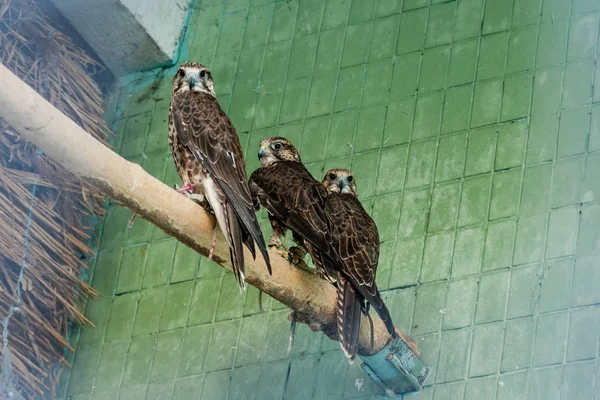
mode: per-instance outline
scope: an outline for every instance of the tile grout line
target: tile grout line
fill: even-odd
[[[525,173],[527,169],[527,151],[529,144],[534,95],[536,63],[537,63],[536,57],[534,56],[531,71],[531,90],[528,103],[527,124],[527,128],[522,158],[521,182],[517,207],[515,234],[512,244],[513,254],[511,259],[510,278],[508,287],[509,295],[511,286],[514,267],[514,255],[516,248],[521,216],[523,196],[525,181]],[[528,375],[532,368],[535,345],[535,333],[537,324],[535,319],[536,311],[536,307],[539,307],[539,301],[536,303],[530,303],[531,316],[525,316],[527,319],[531,318],[533,327],[534,334],[531,343],[531,347],[529,351],[529,366],[526,370]],[[544,236],[541,260],[539,261],[540,265],[536,274],[543,273],[544,267],[544,256],[548,238],[549,220],[549,213],[548,216],[545,236]],[[541,23],[543,10],[543,4],[541,1],[537,23],[536,40],[534,48],[534,54],[537,54],[539,44],[540,32],[539,27]],[[506,342],[506,330],[503,337],[502,356],[498,373],[502,377],[502,360],[504,353]],[[508,316],[508,308],[510,297],[508,297],[506,306],[504,320],[505,331],[508,322],[512,320]],[[530,378],[527,381],[527,391],[530,392]],[[510,47],[510,39],[512,35],[509,35],[509,49]]]
[[[388,90],[388,100],[385,104],[386,109],[384,118],[383,131],[382,137],[380,143],[380,152],[378,160],[376,182],[374,191],[375,195],[373,202],[373,212],[376,197],[378,196],[377,189],[379,181],[379,170],[381,167],[381,160],[386,141],[385,134],[388,123],[387,118],[389,112],[390,100],[392,89],[397,56],[396,53],[400,36],[400,33],[404,11],[402,11],[398,14],[395,33],[396,33],[391,56],[392,67],[390,73],[390,80]],[[409,136],[409,143],[397,146],[398,150],[404,145],[406,146],[406,160],[404,164],[404,170],[402,188],[396,192],[400,198],[399,203],[400,211],[402,210],[404,194],[404,187],[408,162],[410,137],[412,134],[412,127]],[[394,234],[393,243],[391,247],[391,259],[393,264],[396,245],[398,241],[398,232],[401,217],[399,215]],[[392,278],[392,268],[390,268],[386,292],[390,290],[390,282]],[[414,109],[416,105],[416,99],[413,108],[413,121],[411,121],[411,127],[414,120]],[[390,195],[393,193],[380,193],[380,196]],[[409,320],[411,326],[412,324],[412,312]],[[395,146],[391,146],[388,148],[394,148]],[[371,37],[371,42],[373,41],[373,37]]]
[[[448,307],[450,283],[452,282],[452,272],[456,247],[457,235],[459,231],[458,224],[460,210],[460,206],[464,185],[464,179],[466,168],[466,161],[469,131],[467,130],[465,134],[465,141],[463,151],[464,159],[461,176],[457,181],[459,185],[458,196],[456,200],[456,213],[451,230],[453,240],[449,262],[446,290],[443,306],[444,311]],[[436,159],[436,165],[433,172],[432,183],[432,207],[433,205],[433,192],[436,184],[439,186],[445,182],[436,181],[437,159],[439,158],[440,144],[443,137],[452,137],[447,133],[443,134],[444,120],[444,113],[446,102],[446,96],[448,89],[447,82],[450,69],[452,56],[454,48],[454,40],[455,32],[453,30],[448,58],[448,63],[445,74],[443,103],[440,118],[440,132],[438,137],[438,141]],[[444,335],[448,330],[444,330],[445,313],[441,315],[439,328],[440,342],[438,361],[436,368],[439,368],[439,364],[441,356],[442,342]],[[472,105],[474,93],[474,82],[472,85],[469,104],[470,108],[467,124],[469,124],[472,113]],[[458,12],[458,6],[456,6],[452,25],[456,28],[456,23]],[[466,396],[466,388],[467,380],[465,380],[462,397]],[[463,133],[458,133],[453,137],[457,137]],[[475,315],[475,307],[473,307],[473,315]],[[467,376],[469,369],[465,368]],[[428,230],[430,220],[429,218],[427,229]],[[469,337],[473,336],[471,331]],[[449,185],[455,183],[447,183]],[[477,56],[479,51],[479,45],[478,49]],[[472,338],[469,338],[470,343]]]
[[[600,81],[598,71],[600,68],[600,61],[597,59],[600,54],[599,48],[600,44],[600,21],[599,24],[598,35],[596,38],[596,45],[594,53],[594,75],[592,79],[592,97],[590,107],[590,118],[592,121],[594,106],[595,92],[600,90]],[[594,387],[596,387],[596,397],[600,399],[600,372],[600,362],[599,358],[600,354],[600,339],[596,341],[596,362],[595,364],[596,372],[592,378]],[[584,161],[584,173],[582,177],[582,185],[585,180],[587,170],[587,166],[591,136],[591,120],[586,145],[586,151]],[[578,239],[581,227],[581,216],[580,219],[580,224],[578,228]],[[583,200],[583,188],[580,188],[580,195]],[[570,284],[573,285],[574,273]],[[576,246],[576,255],[577,253],[577,244]],[[576,265],[574,265],[574,272]],[[572,288],[571,286],[570,291],[571,293]],[[571,303],[569,307],[571,310]],[[596,18],[600,18],[600,14],[599,16]]]
[[[350,12],[352,8],[352,3],[350,3],[345,17],[344,36],[342,43],[339,62],[338,63],[338,71],[336,77],[336,82],[332,102],[332,119],[335,112],[335,102],[338,91],[339,81],[342,69],[355,67],[358,65],[365,65],[361,83],[361,88],[357,107],[353,109],[344,109],[337,112],[339,113],[352,110],[356,110],[356,120],[353,129],[352,143],[349,154],[347,156],[350,160],[350,170],[354,170],[354,162],[357,155],[363,152],[355,152],[356,144],[356,140],[358,133],[358,129],[360,122],[362,101],[366,83],[366,63],[351,65],[344,67],[342,67],[344,53],[344,48],[346,44],[346,37],[348,34],[349,20]],[[371,21],[371,29],[369,43],[369,49],[372,36],[373,24]],[[327,149],[329,144],[329,138],[330,134],[328,134],[326,140],[325,148]]]
[[[470,370],[476,318],[481,287],[481,280],[483,273],[483,266],[489,221],[488,222],[489,211],[491,204],[491,195],[493,183],[493,177],[490,173],[487,204],[486,209],[488,213],[485,220],[481,224],[481,230],[483,237],[478,257],[479,259],[479,265],[478,272],[472,276],[476,276],[476,287],[475,302],[470,323],[468,326],[469,332],[468,344],[466,348],[465,361],[465,367],[463,379],[467,383],[470,378]],[[477,41],[476,60],[472,78],[472,91],[470,103],[471,108],[467,124],[467,142],[465,152],[465,162],[461,182],[461,194],[459,200],[457,215],[457,229],[462,201],[462,193],[464,189],[465,180],[465,176],[467,169],[468,154],[470,141],[472,136],[480,127],[472,128],[473,113],[473,107],[475,100],[475,91],[477,83],[477,70],[481,55],[481,39],[483,35],[483,23],[485,15],[486,4],[482,1],[482,5],[480,17],[482,22],[478,34]],[[497,152],[497,138],[496,136],[494,147],[494,152]],[[497,391],[497,386],[495,386],[493,395],[496,399]]]
[[[565,378],[566,370],[568,366],[583,360],[575,360],[568,362],[569,339],[571,334],[571,323],[573,312],[577,307],[573,305],[573,300],[572,291],[575,284],[575,279],[577,268],[578,255],[577,246],[582,220],[582,208],[588,203],[583,203],[582,198],[583,185],[585,182],[585,174],[587,171],[587,161],[589,153],[590,126],[591,112],[594,102],[594,87],[596,75],[595,71],[598,63],[598,47],[599,35],[597,32],[594,53],[592,57],[593,63],[592,90],[589,104],[573,109],[585,108],[589,111],[586,114],[588,120],[586,126],[586,140],[584,148],[581,183],[579,197],[579,201],[574,205],[559,207],[556,209],[576,208],[577,212],[576,216],[575,237],[573,252],[569,257],[572,261],[573,270],[569,290],[570,297],[568,308],[560,311],[567,313],[567,324],[564,342],[565,347],[563,352],[561,364],[563,368],[561,387],[561,395],[564,388],[563,385]],[[571,3],[570,13],[570,17],[567,21],[567,33],[565,53],[564,72],[562,86],[563,91],[561,100],[560,115],[561,120],[565,109],[562,102],[564,102],[564,93],[566,85],[566,70],[569,63],[568,56],[570,47],[569,42],[571,32],[572,20],[574,19],[573,6]],[[560,127],[557,137],[555,163],[553,170],[555,170],[559,149]],[[593,384],[597,384],[596,380],[598,374],[594,374],[592,378]],[[581,62],[581,60],[571,60],[571,64]],[[596,354],[598,354],[598,341],[596,344]],[[581,155],[573,155],[573,157],[578,157]],[[554,180],[554,172],[551,179]],[[598,21],[598,14],[595,19]]]
[[[270,15],[270,20],[267,31],[265,33],[265,39],[264,44],[260,46],[256,46],[250,49],[255,49],[264,46],[263,52],[258,73],[258,77],[254,91],[256,95],[253,97],[252,110],[253,110],[252,115],[248,124],[248,142],[246,146],[246,154],[250,154],[250,149],[248,148],[250,145],[252,133],[268,128],[261,128],[257,130],[255,127],[256,105],[258,103],[258,99],[261,93],[262,83],[262,76],[264,68],[264,64],[267,52],[269,37],[274,15],[274,3],[272,4]],[[248,31],[244,30],[244,39]],[[232,90],[235,89],[235,82]],[[251,5],[249,9],[253,9]],[[243,40],[242,42],[242,48],[243,46]]]
[[[436,130],[435,138],[430,140],[435,140],[435,146],[433,163],[431,171],[431,182],[429,183],[430,201],[429,210],[425,227],[425,242],[423,247],[422,260],[425,260],[428,238],[434,236],[450,234],[441,232],[430,232],[429,228],[431,221],[431,213],[433,209],[434,192],[436,188],[436,181],[435,179],[439,156],[440,142],[442,137],[443,121],[446,99],[446,90],[444,90],[442,96],[442,104]],[[454,248],[454,243],[456,239],[456,230],[452,229],[451,233],[453,243],[449,258],[449,263],[447,269],[447,277],[440,280],[446,281],[446,295],[448,292],[448,285],[450,280],[451,268],[451,262],[453,258]],[[444,74],[444,82],[443,87],[446,88],[446,82],[450,66],[450,60],[452,52],[452,45],[443,45],[439,47],[449,46],[448,62]],[[441,335],[444,315],[443,313],[439,322],[439,326],[438,330]],[[423,264],[418,279],[421,284],[424,284],[423,279]],[[457,7],[455,7],[452,23],[453,27],[455,24]],[[426,27],[425,39],[426,44],[428,30]],[[445,296],[443,307],[445,307],[447,295]],[[458,206],[457,209],[455,220],[458,218]],[[429,92],[425,96],[431,95]],[[438,183],[437,187],[441,187]],[[459,188],[459,192],[463,191]],[[427,27],[430,26],[428,22]]]
[[[265,65],[265,61],[270,44],[276,42],[270,42],[271,29],[273,25],[273,21],[275,16],[275,3],[272,4],[271,11],[270,22],[268,26],[267,32],[265,32],[265,42],[256,90],[256,95],[253,100],[253,108],[255,108],[261,91],[261,80]],[[229,383],[231,383],[238,356],[239,346],[241,338],[244,318],[244,307],[249,294],[248,289],[245,294],[240,317],[235,349],[231,363],[232,363],[229,374]],[[254,109],[249,125],[248,140],[248,147],[250,144],[250,134],[256,130],[254,125],[256,113]],[[277,123],[279,116],[281,106],[285,92],[285,85],[287,78],[287,70],[286,77],[283,82],[280,102],[275,127],[277,127]],[[263,361],[261,359],[258,364],[260,368],[256,385],[259,385],[262,372]],[[272,301],[271,303],[271,310],[265,310],[269,317],[269,326],[272,314]],[[290,52],[288,56],[288,65],[293,45],[293,40],[290,40]],[[206,375],[206,365],[208,362],[208,357],[206,357],[203,370]],[[228,391],[226,399],[230,397],[230,388],[228,385]],[[220,289],[217,303],[217,307],[220,300],[221,291]],[[216,315],[216,309],[213,319],[213,324],[215,323]],[[214,326],[211,335],[211,345],[214,332]],[[244,39],[248,31],[244,30]],[[268,129],[268,127],[263,127],[258,130]],[[295,33],[295,25],[294,23],[293,37]],[[224,277],[222,277],[220,287],[222,284]],[[298,10],[296,10],[296,19],[297,15]],[[266,344],[266,335],[265,337],[265,346]],[[248,154],[249,148],[246,153]],[[210,347],[210,344],[207,351]]]
[[[306,113],[308,110],[311,88],[314,80],[314,71],[316,67],[320,38],[321,38],[321,27],[324,11],[324,5],[322,5],[319,26],[316,32],[310,32],[299,36],[302,37],[306,37],[312,34],[316,34],[317,44],[315,48],[315,56],[311,68],[311,76],[299,77],[294,78],[295,81],[306,78],[308,79],[308,84],[305,90],[306,96],[303,106],[304,111],[301,117],[295,120],[281,122],[281,110],[283,107],[286,90],[291,63],[292,55],[298,32],[297,29],[299,14],[299,1],[294,22],[294,27],[290,41],[290,50],[288,56],[287,64],[280,102],[277,113],[276,121],[274,126],[278,135],[281,127],[290,126],[294,124],[298,124],[300,129],[301,134],[300,143],[296,145],[301,151],[303,146],[306,122],[309,119],[318,118],[322,116],[307,118]]]
[[[569,16],[567,19],[567,25],[565,29],[567,34],[565,38],[565,50],[562,63],[556,64],[561,66],[561,70],[560,101],[557,109],[552,113],[558,116],[556,124],[558,124],[553,157],[549,164],[552,164],[549,185],[548,202],[546,212],[548,216],[548,222],[545,234],[546,238],[544,247],[542,250],[542,274],[545,268],[544,265],[548,264],[547,253],[547,249],[551,224],[552,208],[552,190],[554,183],[555,168],[557,161],[559,148],[560,128],[560,123],[562,116],[562,99],[564,92],[564,84],[566,77],[566,62],[568,50],[568,40],[569,28],[572,11],[572,5],[569,6]],[[533,323],[533,335],[531,347],[530,369],[535,368],[535,350],[539,326],[539,320],[540,314],[538,305],[531,316]],[[538,29],[536,45],[536,57],[534,57],[534,63],[533,70],[537,71],[537,53],[541,36],[540,29]],[[565,355],[563,355],[561,377],[561,383],[559,387],[559,392],[562,392],[562,384],[564,380],[564,363]],[[573,261],[573,276],[575,271],[575,266]],[[569,329],[567,321],[567,336]],[[573,283],[573,279],[571,279],[571,287]],[[563,309],[557,312],[565,312]],[[534,85],[535,83],[535,72],[534,74]],[[533,96],[532,98],[532,107],[533,105]]]
[[[514,260],[519,228],[521,202],[522,198],[527,151],[533,96],[533,74],[532,72],[530,83],[531,90],[529,95],[527,113],[525,117],[527,121],[526,133],[522,151],[522,157],[519,190],[516,209],[515,219],[514,236],[512,242],[512,253],[508,270],[508,280],[506,296],[506,304],[504,305],[503,326],[502,349],[495,375],[500,379],[503,375],[502,368],[502,363],[505,351],[507,325],[509,320],[508,315],[510,300],[510,293],[514,268]],[[513,7],[511,15],[511,26],[508,34],[506,56],[504,65],[503,84],[502,99],[500,102],[499,121],[503,120],[502,116],[504,96],[505,96],[507,71],[509,58],[510,41],[514,30],[513,23],[515,16],[515,5],[513,1]],[[500,143],[500,133],[497,134],[496,155],[496,159],[494,162],[493,171],[496,172],[496,163],[498,155],[498,146]],[[540,3],[539,15],[537,22],[538,27],[541,20],[541,10],[542,4]],[[526,384],[527,392],[529,389],[529,378]],[[504,121],[504,123],[514,123],[516,120],[512,118],[512,122]],[[537,52],[537,39],[534,52]],[[537,37],[539,37],[539,27],[537,30]],[[490,193],[490,204],[493,201]],[[527,374],[529,377],[529,369],[527,369]],[[493,179],[492,181],[492,193],[493,191]],[[534,70],[535,68],[535,57],[534,59]],[[533,353],[533,345],[531,350]],[[499,396],[500,392],[496,394]]]
[[[410,157],[410,153],[413,143],[413,138],[416,116],[418,93],[415,91],[412,96],[407,98],[412,98],[414,102],[412,109],[412,117],[410,123],[410,131],[406,148],[406,159],[403,174],[402,188],[398,193],[402,194],[400,201],[400,207],[401,213],[404,208],[407,192],[406,184],[408,173]],[[396,61],[400,55],[396,54],[398,50],[398,46],[400,39],[400,34],[405,13],[404,4],[402,5],[403,10],[400,17],[398,32],[394,49],[393,60],[392,76],[390,84],[390,97],[394,73],[398,65]],[[412,336],[413,325],[417,308],[417,302],[420,284],[418,275],[415,279],[414,299],[409,319],[410,323],[408,330],[408,334]],[[399,243],[405,239],[410,240],[409,238],[400,238],[399,233],[402,217],[400,216],[396,224],[393,248],[392,249],[392,260],[394,259]],[[423,63],[422,58],[423,47],[420,51],[419,63],[417,77],[417,89],[421,76],[421,71]],[[427,24],[423,33],[423,46],[425,45]],[[429,7],[427,7],[427,15],[426,20],[429,21]],[[423,237],[423,253],[425,246],[425,238]],[[423,254],[421,254],[420,261],[422,266]],[[432,200],[429,197],[428,203]],[[413,238],[412,239],[417,240],[420,238]]]

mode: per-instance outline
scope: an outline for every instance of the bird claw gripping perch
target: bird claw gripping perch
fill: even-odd
[[[185,183],[183,187],[179,187],[178,185],[174,185],[174,188],[177,192],[182,193],[190,193],[194,191],[195,191],[196,187],[188,183]]]
[[[297,268],[305,271],[313,275],[316,275],[316,271],[312,269],[305,263],[304,258],[307,253],[304,249],[298,246],[293,246],[289,248],[287,256],[289,262]]]
[[[281,256],[283,258],[287,259],[289,258],[289,254],[287,249],[285,245],[281,239],[278,235],[274,233],[269,240],[268,244],[267,244],[270,249],[274,252]]]

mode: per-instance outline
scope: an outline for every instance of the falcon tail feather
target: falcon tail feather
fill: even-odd
[[[359,343],[362,305],[362,296],[356,290],[350,282],[343,278],[338,279],[337,300],[337,324],[340,346],[350,361],[355,359],[357,352]]]
[[[227,224],[227,235],[229,236],[230,248],[230,257],[231,257],[233,273],[237,280],[241,290],[245,290],[246,285],[244,278],[245,278],[244,257],[242,231],[239,220],[233,211],[231,205],[228,200],[225,204],[225,209]]]
[[[349,283],[351,283],[357,291],[359,295],[363,297],[368,302],[367,307],[370,306],[374,308],[376,312],[384,323],[389,334],[395,339],[399,336],[398,335],[390,313],[382,298],[375,282],[369,287],[362,285],[350,276],[344,274],[343,279],[347,279]]]
[[[395,340],[398,336],[397,332],[396,334],[396,329],[389,311],[383,300],[379,291],[375,283],[374,283],[371,291],[367,290],[362,286],[358,285],[358,290],[375,310],[381,319],[384,323],[388,332]]]
[[[252,207],[247,207],[234,201],[231,202],[231,203],[236,216],[238,219],[246,234],[243,240],[252,254],[254,259],[256,258],[256,252],[254,246],[254,242],[257,245],[267,267],[269,274],[272,275],[272,269],[265,241],[261,230]],[[226,185],[220,185],[224,193],[228,198],[229,187]]]

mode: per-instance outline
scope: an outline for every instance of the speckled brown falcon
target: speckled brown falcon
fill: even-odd
[[[295,241],[305,246],[322,276],[336,283],[338,287],[338,330],[340,342],[343,350],[351,360],[355,357],[358,345],[361,312],[365,298],[373,305],[384,321],[391,334],[396,337],[395,329],[388,312],[377,290],[374,279],[379,246],[376,227],[374,231],[376,246],[373,242],[373,232],[365,232],[361,229],[356,230],[344,224],[364,223],[365,217],[372,222],[354,195],[347,202],[346,188],[344,194],[328,190],[325,185],[315,180],[301,162],[300,157],[294,147],[287,139],[280,137],[272,137],[262,141],[259,152],[259,157],[262,167],[253,172],[250,178],[250,189],[256,202],[268,209],[274,230],[269,246],[279,245],[286,229],[292,230]],[[369,255],[375,254],[374,262],[364,262],[361,258],[365,252]],[[331,210],[338,202],[342,203],[342,210]],[[348,239],[344,238],[343,230],[348,230]],[[367,238],[356,237],[367,233]],[[372,267],[371,275],[366,271]],[[359,209],[350,204],[358,204]]]
[[[375,281],[378,262],[380,244],[377,226],[373,220],[364,209],[357,197],[356,183],[351,171],[344,169],[332,169],[326,173],[322,182],[329,194],[326,200],[324,209],[329,224],[330,242],[335,252],[342,262],[342,269],[338,271],[337,277],[338,319],[338,331],[340,338],[344,338],[342,345],[347,355],[351,358],[355,356],[358,346],[361,314],[361,310],[368,311],[368,307],[365,303],[375,308],[392,337],[397,338],[396,331],[389,312],[380,294]]]
[[[328,249],[327,230],[327,223],[323,208],[327,190],[316,181],[301,162],[299,154],[291,142],[282,137],[272,137],[262,140],[258,154],[262,167],[253,172],[250,178],[250,189],[256,205],[261,205],[268,210],[273,232],[268,245],[274,250],[282,246],[282,241],[287,229],[291,229],[295,242],[308,247],[312,245]]]
[[[271,273],[271,267],[264,240],[255,213],[248,186],[243,153],[236,131],[227,115],[221,109],[215,97],[213,80],[209,69],[198,63],[191,62],[182,65],[177,71],[174,77],[169,117],[169,145],[173,154],[176,168],[185,185],[178,191],[196,195],[211,207],[230,248],[230,255],[234,274],[241,288],[245,288],[243,243],[247,246],[255,258],[255,242],[259,249]],[[216,243],[216,226],[210,256]]]

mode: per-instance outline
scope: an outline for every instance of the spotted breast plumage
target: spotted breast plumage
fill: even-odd
[[[214,212],[218,224],[229,246],[233,272],[241,288],[245,288],[245,277],[243,245],[246,245],[255,258],[255,244],[261,253],[270,273],[271,267],[264,240],[255,213],[248,186],[243,153],[235,128],[216,100],[212,76],[207,67],[197,63],[186,63],[178,69],[173,80],[173,89],[169,115],[169,145],[173,154],[175,165],[184,185],[179,191],[192,194],[206,206],[210,206]],[[214,236],[211,257],[217,236]]]

